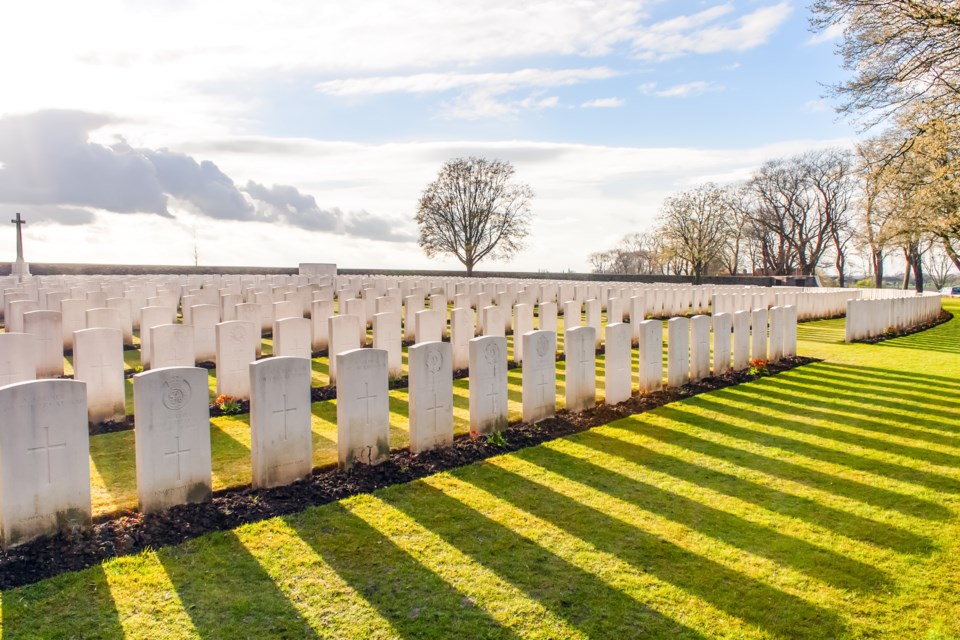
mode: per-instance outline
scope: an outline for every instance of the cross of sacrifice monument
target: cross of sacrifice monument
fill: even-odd
[[[21,214],[17,212],[15,218],[10,221],[17,226],[17,248],[16,261],[12,266],[11,274],[17,277],[19,282],[25,276],[30,276],[29,269],[24,261],[23,256],[22,226],[26,224],[26,220],[21,218]]]

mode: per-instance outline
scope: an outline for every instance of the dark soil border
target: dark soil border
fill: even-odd
[[[954,315],[950,312],[942,309],[940,314],[935,320],[920,325],[916,325],[903,330],[893,331],[887,332],[882,335],[851,341],[855,344],[876,344],[897,338],[907,336],[927,330],[945,323],[953,319]]]
[[[249,486],[218,491],[210,502],[177,506],[163,513],[146,515],[131,510],[121,515],[96,518],[92,528],[39,538],[0,553],[0,589],[9,589],[33,583],[66,572],[84,569],[112,557],[136,553],[145,549],[177,544],[211,532],[232,529],[244,524],[293,513],[355,495],[414,480],[589,429],[634,414],[641,413],[684,398],[753,380],[758,377],[745,370],[706,379],[677,388],[670,388],[644,395],[637,395],[616,406],[599,405],[581,413],[559,411],[556,417],[535,424],[513,423],[503,433],[498,445],[484,437],[463,436],[456,438],[452,446],[415,454],[406,449],[391,452],[388,460],[377,466],[359,465],[345,472],[333,467],[315,469],[310,477],[287,486],[256,491]],[[769,374],[774,374],[813,362],[813,358],[793,357],[768,365]]]

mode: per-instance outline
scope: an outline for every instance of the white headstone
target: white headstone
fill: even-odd
[[[793,305],[788,305],[784,307],[785,318],[784,327],[784,340],[783,353],[784,357],[792,357],[797,355],[797,307]]]
[[[358,330],[361,325],[359,317],[352,315],[329,316],[328,321],[329,349],[329,377],[331,385],[336,383],[337,377],[337,364],[336,355],[360,348],[360,344]]]
[[[488,336],[505,336],[505,331],[503,315],[499,307],[495,306],[487,306],[481,310],[483,320],[482,324],[483,328],[483,335]]]
[[[410,448],[413,453],[417,453],[438,447],[451,445],[453,441],[453,421],[452,350],[450,344],[441,342],[420,343],[408,349],[409,384],[409,420]]]
[[[123,333],[123,341],[124,345],[133,345],[133,309],[131,300],[123,297],[113,297],[106,300],[107,308],[116,309],[120,315],[121,329]]]
[[[272,330],[272,318],[265,319],[265,316],[272,316],[272,306],[267,307],[268,314],[264,312],[265,306],[255,302],[253,303],[245,303],[239,304],[234,307],[235,313],[235,320],[253,323],[256,329],[255,335],[251,336],[255,346],[255,353],[257,358],[261,357],[262,353],[262,336],[265,329],[263,325],[267,324],[269,329]]]
[[[0,430],[0,530],[4,549],[19,544],[41,535],[71,530],[89,525],[91,518],[90,466],[85,383],[73,380],[40,380],[0,387],[0,413],[3,417],[3,426]]]
[[[689,382],[689,320],[684,317],[676,317],[667,321],[668,331],[667,345],[668,353],[667,376],[667,386],[672,387],[679,387]]]
[[[207,374],[205,369],[190,367],[159,368],[134,376],[134,403],[137,488],[140,510],[145,513],[159,512],[179,504],[203,502],[211,498],[212,476]]]
[[[602,338],[601,313],[601,304],[599,299],[591,299],[586,301],[585,305],[585,325],[594,329],[595,350],[601,346]]]
[[[195,363],[193,331],[192,326],[179,324],[167,324],[154,326],[149,329],[151,348],[151,368],[182,367],[193,367]]]
[[[57,311],[43,310],[29,312],[24,314],[24,332],[34,336],[36,348],[36,378],[53,378],[62,376],[64,372],[64,364],[61,321],[61,313]],[[0,351],[0,361],[4,356]]]
[[[175,318],[173,310],[168,307],[160,306],[151,306],[140,309],[140,315],[141,319],[140,326],[141,356],[141,364],[145,370],[151,368],[152,360],[151,328],[163,324],[172,324]]]
[[[0,333],[0,386],[35,380],[37,376],[36,369],[36,360],[37,342],[34,335],[25,333]]]
[[[605,343],[604,376],[604,402],[611,405],[626,401],[631,398],[633,381],[632,368],[632,325],[621,322],[606,325]]]
[[[537,329],[551,331],[556,334],[558,326],[558,321],[557,304],[554,302],[542,302],[538,308],[538,318]]]
[[[440,318],[436,312],[432,310],[419,311],[415,315],[415,322],[416,344],[427,342],[437,342],[441,340],[442,336],[442,326],[440,322]]]
[[[573,328],[565,333],[565,390],[566,408],[570,411],[577,412],[594,407],[596,402],[596,364],[595,341],[596,331],[594,327],[585,326]]]
[[[505,429],[508,425],[507,364],[507,351],[506,338],[501,336],[485,336],[472,339],[469,344],[469,397],[470,427],[471,431],[480,434],[488,434]]]
[[[451,342],[453,366],[455,371],[466,369],[469,365],[469,344],[475,334],[474,317],[473,312],[469,307],[463,308],[456,307],[450,311]]]
[[[311,320],[301,317],[289,317],[276,320],[274,324],[275,330],[273,338],[273,356],[279,356],[310,359],[312,355],[311,348]]]
[[[73,344],[73,332],[82,329],[86,328],[86,310],[90,308],[87,299],[65,299],[60,302],[60,309],[62,316],[63,343],[65,349],[72,350]]]
[[[645,320],[638,323],[638,348],[639,352],[638,383],[640,391],[646,393],[658,390],[662,387],[663,375],[663,348],[662,325],[661,320]]]
[[[312,368],[310,359],[278,356],[249,364],[251,390],[250,403],[250,422],[252,481],[254,488],[282,486],[308,476],[312,469],[311,390]]]
[[[523,361],[523,340],[520,338],[525,334],[534,330],[533,304],[516,304],[513,308],[514,315],[513,352],[513,361],[519,363]]]
[[[249,363],[255,360],[255,340],[259,338],[260,330],[252,323],[234,320],[217,324],[216,329],[217,352],[216,357],[216,391],[218,395],[226,395],[241,399],[248,399],[250,392]]]
[[[710,359],[710,336],[711,320],[709,316],[701,315],[696,315],[690,318],[690,380],[695,381],[709,377],[711,372]]]
[[[216,362],[216,326],[219,322],[219,310],[216,305],[204,304],[199,304],[191,307],[191,326],[193,333],[195,362]]]
[[[767,360],[767,330],[768,310],[765,308],[757,308],[751,311],[751,359],[756,360]]]
[[[712,316],[713,342],[713,350],[714,354],[713,363],[713,373],[715,376],[724,374],[731,369],[731,331],[732,317],[730,313],[717,313]]]
[[[355,349],[336,354],[337,384],[337,429],[338,459],[340,467],[347,469],[358,463],[374,465],[384,461],[389,455],[389,410],[387,353],[379,349]]]
[[[522,343],[525,356],[522,372],[522,420],[531,424],[554,416],[556,411],[556,335],[555,331],[537,330],[514,336],[515,344],[518,340]]]
[[[769,358],[770,362],[778,362],[783,356],[786,318],[783,307],[777,306],[769,308]]]
[[[733,315],[733,369],[737,371],[745,369],[749,366],[750,354],[750,311],[736,311]]]
[[[329,343],[329,328],[328,319],[334,315],[334,305],[332,300],[316,300],[312,302],[311,311],[312,335],[312,347],[313,351],[320,351],[328,349]]]
[[[114,328],[94,328],[77,331],[74,335],[74,354],[73,359],[74,379],[87,383],[87,398],[88,420],[94,424],[110,420],[118,421],[125,417],[125,397],[122,331]]]
[[[388,373],[391,378],[402,376],[402,331],[399,312],[382,312],[373,315],[373,347],[388,352]]]

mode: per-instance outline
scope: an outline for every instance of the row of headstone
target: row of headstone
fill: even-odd
[[[939,293],[925,293],[909,297],[883,298],[864,300],[852,300],[847,301],[845,331],[845,341],[850,342],[879,336],[891,331],[898,332],[936,320],[941,312],[941,297]]]

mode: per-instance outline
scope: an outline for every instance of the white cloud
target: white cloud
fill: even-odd
[[[803,105],[804,110],[811,113],[821,113],[829,111],[830,107],[827,101],[821,98],[807,101]]]
[[[722,20],[732,12],[732,5],[728,4],[714,7],[693,15],[675,18],[641,28],[633,39],[635,54],[642,59],[663,60],[691,53],[699,54],[726,51],[744,51],[766,43],[793,10],[787,1],[774,5],[760,8],[752,12],[730,20]]]
[[[724,65],[724,66],[720,68],[725,71],[734,71],[738,69],[742,66],[741,63],[738,62],[727,65]]]
[[[370,95],[399,92],[421,93],[426,92],[441,92],[455,89],[480,86],[490,90],[502,92],[520,87],[552,87],[573,85],[584,81],[606,79],[617,76],[618,72],[605,67],[553,70],[535,69],[526,69],[505,73],[430,73],[402,76],[388,76],[340,79],[319,83],[316,88],[318,92],[334,96],[347,96]]]
[[[846,22],[841,22],[832,24],[822,31],[811,36],[806,43],[808,45],[815,46],[835,39],[842,36],[846,27]]]
[[[665,89],[653,92],[655,96],[663,98],[685,98],[696,97],[709,92],[715,92],[720,91],[724,88],[716,83],[705,81],[695,81],[693,82],[685,83],[672,86]]]
[[[582,103],[581,108],[614,108],[623,106],[625,103],[625,99],[614,97],[604,98],[593,99]]]

